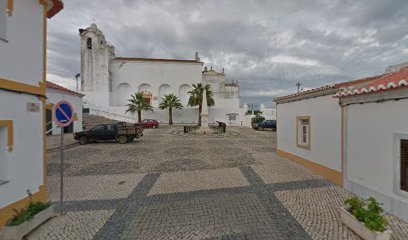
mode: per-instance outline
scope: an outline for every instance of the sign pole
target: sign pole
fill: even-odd
[[[63,186],[64,180],[63,182],[64,174],[64,128],[72,123],[74,115],[74,110],[72,106],[69,102],[65,101],[59,101],[55,106],[53,110],[53,117],[55,122],[61,129],[61,138],[60,161],[60,211],[60,215],[64,215],[64,204],[63,200],[64,196]]]
[[[60,158],[60,215],[63,215],[63,194],[63,184],[64,166],[64,127],[61,127],[61,141]]]

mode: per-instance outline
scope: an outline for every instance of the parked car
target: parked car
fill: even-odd
[[[143,127],[139,126],[126,124],[125,122],[119,122],[112,124],[99,124],[88,130],[74,133],[74,139],[80,141],[78,142],[82,145],[95,141],[115,140],[123,144],[132,141],[136,138],[143,136]]]
[[[264,120],[264,121],[260,123],[256,123],[252,124],[252,126],[254,129],[261,130],[268,129],[268,128],[276,131],[276,120]]]
[[[142,126],[145,128],[158,128],[159,126],[159,122],[153,119],[146,119],[142,120]]]

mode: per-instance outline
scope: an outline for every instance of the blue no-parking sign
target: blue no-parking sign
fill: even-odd
[[[72,106],[69,102],[65,101],[59,101],[55,106],[53,110],[53,119],[56,124],[61,127],[61,157],[60,172],[61,176],[60,185],[60,214],[62,215],[64,213],[63,206],[64,208],[63,199],[64,198],[63,193],[64,165],[64,127],[70,125],[73,120],[74,116],[74,110]]]
[[[53,113],[54,117],[54,120],[57,125],[61,127],[65,127],[69,125],[70,125],[73,120],[74,116],[74,110],[72,106],[69,102],[65,101],[60,101],[55,105]]]

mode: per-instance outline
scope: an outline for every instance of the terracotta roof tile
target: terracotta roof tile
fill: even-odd
[[[368,83],[362,86],[360,86],[354,89],[344,89],[336,94],[336,97],[344,97],[356,95],[368,94],[377,92],[382,91],[386,91],[390,90],[404,87],[408,87],[408,68],[405,68],[400,71],[381,75],[382,76],[378,76],[375,80]]]
[[[65,92],[66,93],[73,95],[80,96],[80,97],[84,96],[83,94],[76,92],[66,88],[54,83],[47,81],[46,82],[46,87],[49,88],[54,89]]]
[[[57,14],[57,13],[63,9],[64,5],[62,1],[60,0],[46,0],[46,2],[48,5],[47,17],[50,18],[51,18]]]
[[[371,83],[388,74],[381,74],[383,75],[379,75],[360,79],[349,81],[336,83],[331,85],[328,85],[300,92],[276,98],[273,101],[278,103],[281,102],[295,101],[305,99],[310,97],[319,96],[330,94],[332,94],[332,89],[338,89],[341,93],[345,88],[347,92],[351,90],[349,88],[353,88],[364,86],[368,83]]]
[[[309,96],[322,92],[322,93],[327,91],[328,90],[336,88],[336,86],[334,85],[328,85],[312,89],[305,91],[284,96],[276,98],[273,99],[273,101],[278,103],[286,100],[290,101],[290,99],[296,100],[300,100],[308,97]]]

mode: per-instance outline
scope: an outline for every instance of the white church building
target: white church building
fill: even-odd
[[[215,105],[209,109],[209,122],[213,123],[217,121],[225,122],[229,125],[242,125],[245,117],[245,107],[240,109],[240,88],[237,82],[226,83],[224,69],[218,72],[211,68],[203,67],[204,63],[200,59],[197,52],[193,60],[139,58],[119,57],[115,56],[115,48],[106,41],[102,31],[94,24],[87,28],[79,30],[81,42],[81,89],[84,96],[84,108],[89,108],[90,113],[107,117],[113,119],[125,121],[135,121],[135,117],[125,113],[129,97],[136,92],[143,92],[145,98],[153,108],[153,112],[143,112],[141,117],[154,119],[166,124],[168,120],[168,111],[158,109],[160,102],[164,95],[172,93],[179,97],[184,108],[173,112],[173,123],[198,123],[198,108],[187,106],[189,96],[188,92],[192,89],[192,85],[197,83],[210,84],[214,95]]]

